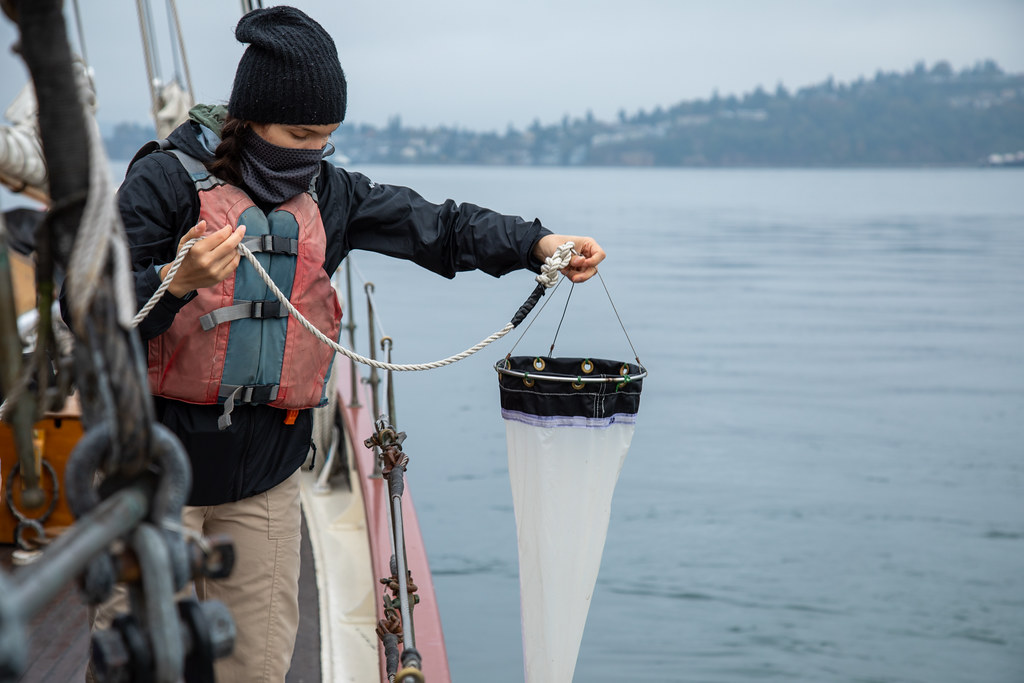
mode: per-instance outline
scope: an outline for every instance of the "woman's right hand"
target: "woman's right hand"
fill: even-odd
[[[238,266],[241,256],[236,248],[245,235],[245,225],[234,229],[228,224],[220,229],[209,234],[192,246],[179,267],[168,289],[170,293],[179,298],[184,297],[190,291],[214,285],[222,281],[232,274]],[[206,230],[206,220],[201,220],[182,237],[178,245],[178,252],[191,239],[203,237]],[[160,272],[161,281],[165,278],[170,264],[163,266]]]

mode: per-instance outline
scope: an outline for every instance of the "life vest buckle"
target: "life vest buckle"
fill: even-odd
[[[283,309],[280,301],[274,300],[259,300],[255,301],[251,301],[250,318],[257,319],[263,319],[284,317],[282,314]]]

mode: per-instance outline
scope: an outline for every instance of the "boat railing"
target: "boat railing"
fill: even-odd
[[[397,430],[393,369],[385,369],[382,374],[379,368],[370,364],[366,377],[361,378],[357,362],[349,357],[350,380],[348,407],[359,407],[359,382],[367,384],[374,432],[362,442],[373,454],[373,468],[366,478],[386,482],[387,498],[379,502],[385,506],[388,521],[391,556],[388,565],[390,576],[379,578],[390,594],[384,594],[382,615],[375,631],[383,644],[385,659],[385,672],[389,680],[405,683],[424,681],[421,656],[415,645],[413,606],[420,601],[407,554],[403,505],[405,486],[404,474],[410,458],[401,448],[407,434]],[[355,349],[357,326],[353,282],[354,275],[362,284],[367,329],[368,357],[373,361],[381,360],[390,365],[392,361],[393,339],[384,329],[380,307],[375,298],[375,284],[364,277],[349,255],[333,280],[337,291],[344,291],[344,329],[350,348]],[[332,463],[324,463],[324,471],[332,469]],[[343,451],[330,449],[335,458]]]

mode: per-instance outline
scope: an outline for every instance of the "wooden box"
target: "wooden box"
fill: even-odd
[[[83,433],[80,417],[80,411],[75,397],[70,397],[62,411],[48,414],[34,426],[33,441],[37,452],[56,474],[58,486],[56,503],[43,525],[48,537],[53,537],[75,522],[64,496],[64,470],[70,453]],[[46,497],[42,508],[28,509],[21,502],[22,479],[19,472],[12,482],[11,472],[18,461],[11,426],[0,421],[0,471],[3,494],[0,498],[0,543],[14,543],[15,531],[19,520],[12,511],[8,500],[12,501],[25,517],[37,519],[48,509],[53,500],[54,480],[47,468],[43,466],[40,484]],[[29,530],[25,538],[34,539],[35,535]],[[13,484],[9,494],[7,488]]]

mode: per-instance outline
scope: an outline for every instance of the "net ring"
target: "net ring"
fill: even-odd
[[[543,371],[546,366],[545,362],[543,358],[538,357],[533,360],[533,367],[538,371]]]
[[[584,374],[589,374],[593,372],[594,368],[593,362],[589,359],[584,359],[581,364],[581,369]]]

